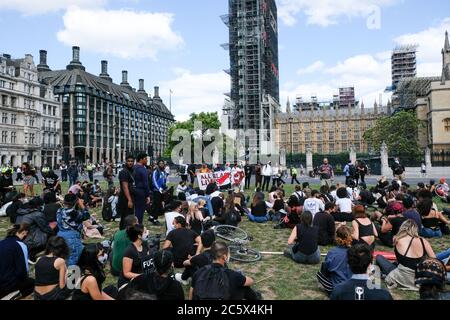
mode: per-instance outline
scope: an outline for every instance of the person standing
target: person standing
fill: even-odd
[[[247,160],[246,163],[244,167],[245,177],[245,188],[246,190],[250,189],[251,180],[252,174],[252,167]]]
[[[346,185],[349,186],[355,177],[356,168],[355,167],[351,160],[349,160],[348,164],[345,166],[343,171],[346,179]]]
[[[158,222],[158,217],[164,213],[163,208],[163,194],[167,189],[167,177],[165,171],[164,172],[165,166],[164,161],[160,160],[156,168],[152,174],[152,196],[153,194],[152,200],[151,215],[149,219],[150,222],[155,225],[160,225],[159,220]]]
[[[392,166],[391,165],[391,170],[392,168],[394,178],[397,178],[399,181],[404,182],[405,178],[405,173],[404,175],[405,169],[404,165],[400,163],[400,161],[398,157],[396,157]]]
[[[135,188],[134,171],[135,158],[131,155],[129,155],[126,160],[124,167],[119,173],[119,178],[120,190],[119,197],[117,205],[117,211],[121,218],[120,223],[120,230],[124,230],[125,226],[126,217],[130,215],[134,215],[134,192]]]
[[[302,164],[300,164],[300,175],[303,176],[304,176],[304,168]]]
[[[146,206],[150,201],[150,189],[149,185],[148,172],[146,167],[147,163],[147,154],[143,153],[136,157],[137,162],[134,167],[134,172],[133,172],[135,184],[135,196],[134,200],[135,214],[138,219],[140,225],[143,223],[143,219],[144,213]]]
[[[88,173],[89,181],[92,183],[94,180],[94,167],[92,163],[90,161],[87,165],[86,169]]]
[[[108,163],[106,168],[103,174],[103,175],[106,180],[108,184],[108,189],[114,187],[114,181],[113,183],[114,175],[113,165],[112,163]]]
[[[22,166],[22,171],[24,175],[24,182],[23,184],[24,190],[26,197],[29,192],[30,197],[34,197],[34,185],[36,182],[34,177],[35,173],[34,171],[28,163],[23,163]]]
[[[189,168],[188,164],[183,164],[181,165],[180,166],[180,176],[182,181],[187,182],[188,176],[188,168]]]
[[[270,160],[267,164],[262,167],[261,172],[264,180],[263,183],[262,187],[262,191],[267,190],[265,191],[269,191],[270,180],[272,175],[272,164]]]
[[[195,164],[189,164],[188,169],[189,176],[191,181],[191,184],[194,185],[195,183],[196,173],[196,169]]]
[[[20,167],[21,166],[17,167],[16,174],[16,182],[23,181],[22,171]]]
[[[296,184],[300,184],[300,183],[297,178],[298,173],[297,168],[296,169],[293,165],[291,168],[291,175],[292,179],[291,180],[291,184],[295,184],[294,183],[295,180]]]
[[[255,188],[261,188],[262,184],[262,167],[260,162],[259,161],[255,167]]]
[[[73,186],[76,182],[78,179],[78,169],[75,163],[76,162],[71,162],[69,168],[68,167],[67,172],[69,179],[69,186]]]
[[[425,178],[427,174],[426,166],[425,163],[422,162],[421,165],[421,174],[423,178]]]
[[[362,185],[366,185],[365,178],[365,177],[368,173],[368,168],[364,161],[359,161],[357,166],[356,171],[357,175],[356,184],[359,185],[359,180]]]
[[[328,159],[324,157],[323,164],[319,167],[319,171],[318,169],[320,175],[321,185],[328,185],[328,187],[331,187],[332,183],[332,181],[334,178],[334,172],[333,168],[329,163]]]
[[[166,175],[166,182],[169,183],[170,169],[170,167],[168,163],[165,163],[165,166],[164,171]]]
[[[66,182],[67,180],[68,174],[67,176],[68,172],[67,169],[68,169],[66,164],[63,162],[62,161],[59,167],[59,169],[61,174],[61,178],[63,182]]]

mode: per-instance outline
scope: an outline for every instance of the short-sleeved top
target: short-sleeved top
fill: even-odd
[[[126,258],[132,259],[132,265],[131,272],[137,274],[142,274],[147,272],[152,271],[153,263],[151,253],[146,243],[142,243],[142,250],[140,253],[132,242],[124,252],[123,257]],[[126,283],[127,283],[131,280],[125,278],[123,274],[123,269],[121,276],[119,280],[119,287]]]
[[[191,230],[186,228],[180,228],[171,231],[165,239],[170,241],[173,247],[172,252],[174,256],[174,261],[175,265],[181,265],[188,257],[191,253],[194,245],[195,244],[195,240],[198,236],[198,234]]]
[[[255,206],[251,205],[251,214],[254,216],[258,217],[262,217],[267,215],[267,206],[265,202],[263,201],[259,201]]]
[[[339,206],[339,211],[342,213],[352,213],[352,201],[348,198],[338,198],[336,201],[336,205]]]
[[[127,182],[129,186],[134,187],[133,169],[129,170],[129,169],[125,167],[119,173],[120,191],[119,196],[119,200],[123,201],[127,199],[125,195],[124,191],[122,187],[122,182]],[[131,196],[133,196],[132,193]]]
[[[406,219],[410,219],[416,222],[417,225],[420,231],[422,228],[422,220],[420,214],[414,209],[409,209],[403,213],[403,215]]]
[[[222,199],[223,198],[218,197],[214,197],[211,199],[211,203],[213,210],[214,215],[218,216],[220,215],[222,210],[224,207],[224,203]]]
[[[321,211],[323,211],[325,210],[325,206],[323,202],[319,199],[315,198],[309,198],[305,200],[304,205],[304,211],[310,211],[314,219],[315,214]]]
[[[224,268],[224,270],[229,280],[229,284],[231,299],[232,300],[242,299],[239,294],[239,289],[240,289],[244,286],[246,281],[246,277],[241,273],[224,267],[219,264],[212,263],[213,268]],[[193,289],[195,289],[201,269],[200,268],[193,276],[191,285]]]
[[[47,176],[43,177],[43,179],[45,186],[46,189],[53,189],[56,185],[59,180],[58,174],[57,176],[53,171],[51,174],[50,172]]]
[[[335,222],[334,218],[331,214],[324,212],[320,212],[315,215],[313,222],[313,225],[319,228],[319,232],[318,243],[319,245],[326,246],[334,244],[335,238]]]
[[[45,217],[48,222],[52,222],[57,221],[56,214],[57,216],[57,212],[61,207],[62,206],[58,203],[50,203],[44,205],[44,209],[43,212]]]
[[[132,244],[127,235],[126,230],[122,230],[117,232],[114,236],[113,241],[113,249],[112,266],[116,271],[121,272],[122,272],[123,264],[123,257],[126,250],[129,246],[131,244]]]
[[[367,284],[367,280],[352,279],[349,280],[336,286],[333,291],[330,298],[332,300],[393,300],[391,294],[386,290],[382,289],[378,289],[368,288]]]
[[[192,257],[190,261],[192,266],[195,268],[200,268],[207,265],[211,264],[213,258],[212,254],[210,250],[206,250],[200,254],[193,257]]]
[[[318,242],[319,228],[315,226],[310,227],[306,227],[305,225],[300,224],[296,226],[297,233],[297,237],[298,251],[305,255],[311,255],[317,251],[318,247]]]

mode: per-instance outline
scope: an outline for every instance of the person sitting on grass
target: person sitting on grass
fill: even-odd
[[[191,203],[189,206],[188,213],[186,216],[186,221],[190,228],[192,230],[198,234],[202,233],[203,229],[202,225],[203,225],[204,218],[196,203]]]
[[[117,288],[113,286],[109,286],[102,290],[102,286],[106,278],[104,270],[104,265],[107,259],[105,255],[103,247],[99,244],[88,244],[83,250],[78,262],[78,267],[80,268],[82,276],[78,284],[79,286],[73,293],[72,300],[113,300],[117,298],[118,294]]]
[[[173,254],[167,250],[161,250],[156,252],[153,259],[154,266],[154,270],[148,274],[143,274],[135,278],[123,289],[119,291],[119,300],[131,300],[130,295],[134,292],[138,292],[147,296],[156,295],[156,300],[175,301],[180,301],[184,300],[184,292],[180,283],[175,280],[173,276],[174,260]],[[141,296],[133,300],[146,300],[148,299]]]
[[[20,291],[20,296],[25,297],[31,294],[34,288],[34,279],[29,277],[28,252],[27,246],[23,242],[24,238],[28,235],[29,229],[29,225],[17,225],[17,224],[7,231],[6,238],[0,242],[0,299],[16,291]]]
[[[376,259],[376,263],[380,268],[382,274],[386,276],[385,281],[389,288],[397,288],[417,291],[414,281],[415,277],[415,271],[419,263],[427,257],[435,258],[436,257],[432,248],[428,241],[420,237],[418,233],[418,228],[413,220],[407,220],[402,225],[397,235],[394,239],[394,250],[397,261],[397,265],[390,262],[383,255],[378,255]]]
[[[374,213],[374,217],[377,217],[380,224],[376,224],[379,239],[382,243],[384,245],[391,248],[394,246],[393,241],[394,238],[397,234],[401,226],[407,219],[403,216],[404,208],[403,204],[400,202],[394,202],[393,205],[389,205],[385,211],[385,215],[381,217],[381,213],[377,212]]]
[[[372,265],[373,257],[371,248],[366,244],[357,244],[348,249],[347,254],[350,271],[353,273],[352,278],[335,286],[330,297],[331,300],[394,300],[388,290],[379,288],[369,287],[370,280],[369,276]]]
[[[450,300],[450,292],[445,292],[445,284],[447,280],[447,273],[445,265],[438,259],[429,258],[424,261],[420,263],[417,267],[415,274],[415,284],[420,287],[419,292],[420,296],[420,300]]]
[[[308,211],[301,213],[300,222],[293,230],[288,240],[288,249],[284,251],[284,255],[301,264],[319,264],[321,256],[318,244],[319,228],[315,226],[312,226],[312,214]]]
[[[184,285],[188,285],[189,284],[188,280],[194,275],[196,271],[203,267],[212,263],[213,259],[211,251],[211,247],[215,241],[215,234],[213,230],[208,230],[201,235],[201,239],[203,248],[203,252],[200,254],[192,257],[190,256],[183,264],[185,268],[184,272],[175,274],[175,279]]]
[[[117,231],[114,235],[112,243],[112,248],[111,271],[112,275],[118,277],[122,273],[123,267],[123,257],[126,250],[129,246],[132,243],[127,234],[127,229],[132,227],[138,224],[137,216],[131,215],[127,215],[124,220],[125,229]]]
[[[348,250],[352,245],[352,241],[351,230],[346,226],[342,226],[337,229],[336,236],[336,242],[337,246],[329,251],[322,265],[320,270],[317,274],[317,278],[319,283],[326,292],[330,294],[336,286],[350,279],[353,276],[348,263]]]
[[[183,216],[181,212],[182,204],[183,203],[177,200],[166,205],[164,209],[165,212],[164,217],[165,215],[166,226],[167,232],[166,230],[166,235],[170,233],[174,229],[173,222],[174,218],[178,216]]]
[[[190,255],[200,254],[202,250],[202,245],[200,236],[192,230],[187,228],[187,224],[184,217],[178,216],[174,218],[173,223],[175,229],[170,232],[167,236],[165,241],[163,245],[163,249],[171,249],[174,256],[174,263],[176,268],[183,268],[183,264],[185,260],[187,260]]]
[[[316,214],[313,220],[313,225],[319,228],[319,232],[318,243],[320,246],[324,246],[333,245],[335,242],[335,232],[336,230],[335,221],[333,217],[333,213],[335,210],[335,204],[331,202],[325,203],[325,210]]]
[[[333,215],[336,222],[352,222],[354,219],[352,212],[353,205],[351,199],[350,199],[346,188],[342,186],[342,188],[337,189],[336,193],[337,197],[336,204],[337,209],[337,213]]]
[[[143,225],[137,224],[126,229],[128,237],[132,243],[128,246],[123,255],[122,266],[122,272],[118,281],[118,287],[119,289],[138,276],[149,271],[153,266],[152,261],[152,253],[148,245],[148,240],[149,232]]]
[[[252,203],[250,207],[250,212],[248,216],[248,217],[251,222],[264,223],[269,221],[270,219],[270,214],[269,214],[267,205],[263,198],[261,197],[259,193],[255,193]]]
[[[352,223],[353,233],[352,231],[352,236],[354,240],[354,244],[360,243],[364,243],[368,245],[373,250],[375,246],[375,241],[378,236],[378,233],[374,224],[368,217],[365,210],[365,206],[359,205],[355,206],[353,210],[355,219]]]
[[[304,210],[308,211],[312,214],[312,218],[314,218],[315,214],[326,209],[323,201],[319,198],[320,194],[318,190],[313,190],[310,195],[310,197],[305,200],[304,205]]]
[[[450,221],[446,219],[442,213],[438,211],[433,209],[433,201],[430,199],[423,199],[422,201],[418,202],[417,207],[418,212],[422,217],[422,228],[420,231],[420,235],[426,238],[439,238],[443,236],[443,229],[447,233],[448,227],[447,227],[450,223]]]
[[[214,221],[220,224],[231,225],[237,227],[240,222],[242,221],[241,214],[240,210],[238,208],[238,204],[236,204],[234,195],[233,194],[229,194],[225,202],[225,207],[224,205],[223,213],[221,217],[214,217]]]
[[[49,223],[54,222],[56,222],[56,215],[58,210],[62,207],[60,203],[57,200],[56,193],[52,192],[46,192],[43,197],[44,205],[43,212],[46,219]]]
[[[69,248],[63,238],[55,236],[49,239],[44,256],[41,257],[37,262],[35,268],[35,281],[34,300],[65,300],[70,296],[71,292],[66,286],[66,275],[67,269],[66,264],[66,260],[69,255]]]
[[[261,295],[257,292],[251,288],[254,282],[252,278],[245,276],[241,273],[227,268],[226,264],[230,261],[230,252],[226,243],[222,242],[214,242],[211,251],[214,260],[212,264],[203,267],[196,272],[193,277],[191,287],[189,294],[189,300],[261,300]],[[226,280],[227,285],[223,284]]]

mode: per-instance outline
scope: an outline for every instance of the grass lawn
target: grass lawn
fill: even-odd
[[[265,300],[326,300],[327,296],[320,290],[315,275],[321,265],[312,266],[300,265],[281,255],[264,255],[260,262],[249,264],[232,263],[231,267],[242,271],[256,281],[255,288],[261,292]],[[281,252],[285,249],[291,230],[283,229],[279,230],[273,229],[273,223],[260,224],[252,223],[246,219],[239,225],[255,238],[250,246],[260,251]],[[430,241],[436,253],[450,248],[450,236],[439,239],[434,239]],[[418,293],[398,290],[392,290],[392,294],[396,300],[405,300],[418,299]],[[8,218],[0,218],[0,238],[4,238],[10,224]],[[118,222],[104,223],[110,229],[105,232],[105,238],[109,240],[118,228]],[[155,227],[145,220],[145,224],[152,234],[164,234],[166,227]],[[105,285],[116,284],[117,280],[107,272],[108,276]],[[285,189],[288,196],[293,192],[293,186],[287,185]],[[100,209],[91,210],[101,219],[101,213]],[[376,250],[392,251],[392,249],[378,246]],[[330,248],[321,246],[321,252],[326,253]],[[442,208],[446,205],[437,198],[438,205]],[[35,185],[35,192],[40,193],[42,188]],[[63,192],[68,189],[67,182],[63,187]],[[106,184],[102,184],[102,188],[106,191]],[[89,240],[85,242],[98,242]],[[159,221],[163,222],[162,217]]]

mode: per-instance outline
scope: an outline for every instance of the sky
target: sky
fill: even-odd
[[[221,111],[225,98],[223,94],[230,91],[230,78],[223,70],[229,68],[229,55],[220,45],[228,42],[228,30],[219,17],[228,12],[228,0],[0,0],[0,52],[11,54],[15,59],[31,53],[38,64],[40,48],[48,51],[48,64],[53,71],[63,69],[72,60],[71,46],[80,46],[82,63],[90,73],[100,74],[100,60],[109,60],[109,73],[116,83],[121,83],[121,70],[127,70],[129,83],[138,88],[138,79],[145,79],[145,89],[153,95],[153,86],[159,86],[161,95],[169,108],[169,93],[172,89],[172,111],[178,120],[187,119],[192,112]],[[354,86],[357,98],[369,108],[382,93],[383,105],[390,97],[384,90],[391,82],[390,54],[397,45],[418,44],[418,76],[440,76],[445,31],[450,29],[450,1],[433,0],[277,0],[279,28],[280,101],[284,110],[288,97],[292,103],[300,95],[307,102],[312,95],[322,100],[331,100],[339,87]]]

